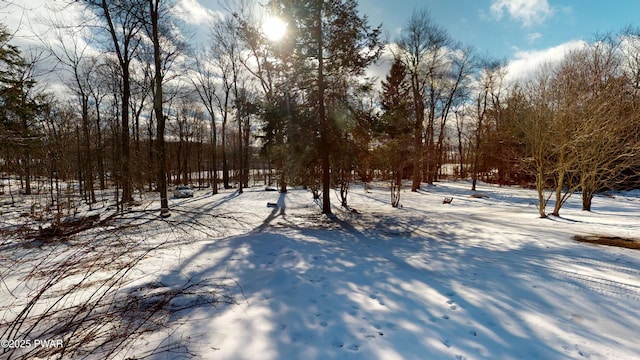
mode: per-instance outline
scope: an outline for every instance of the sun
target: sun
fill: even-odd
[[[281,39],[285,36],[287,28],[287,23],[280,18],[275,16],[267,16],[264,20],[262,27],[262,31],[265,36],[271,41],[277,41]]]

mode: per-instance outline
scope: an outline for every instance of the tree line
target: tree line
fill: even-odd
[[[348,192],[353,181],[388,180],[391,206],[399,206],[404,180],[410,180],[412,192],[450,175],[469,180],[474,191],[478,180],[537,188],[539,214],[546,217],[548,200],[554,198],[554,216],[572,193],[581,192],[584,210],[590,210],[592,197],[602,190],[638,187],[640,163],[640,123],[637,110],[640,79],[640,32],[631,28],[599,37],[515,80],[508,72],[508,62],[477,55],[477,51],[456,41],[424,10],[415,10],[397,38],[382,40],[382,26],[371,26],[355,0],[273,0],[259,6],[248,0],[225,2],[223,15],[210,24],[209,42],[203,47],[190,46],[185,28],[168,0],[91,0],[64,4],[83,13],[84,24],[52,23],[39,51],[26,53],[12,43],[11,33],[4,27],[0,31],[0,165],[5,176],[18,176],[24,194],[31,194],[33,180],[48,179],[52,205],[58,198],[56,184],[75,181],[85,202],[96,203],[96,190],[115,189],[119,206],[126,207],[137,191],[158,191],[161,199],[161,213],[168,216],[167,184],[187,183],[210,186],[213,194],[236,185],[240,194],[259,169],[284,193],[290,186],[306,186],[321,203],[323,213],[331,213],[330,192],[335,189],[342,206],[348,207]],[[270,40],[260,27],[266,12],[288,24],[283,39]],[[36,70],[43,67],[51,69],[65,89],[58,94],[48,90]],[[384,79],[372,78],[367,70],[386,61],[391,65]]]

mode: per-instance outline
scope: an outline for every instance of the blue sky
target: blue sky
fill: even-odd
[[[397,39],[398,32],[407,22],[414,10],[426,8],[435,22],[446,29],[454,40],[461,42],[465,46],[472,46],[479,55],[508,60],[510,64],[510,72],[517,74],[526,73],[545,61],[561,57],[567,50],[581,46],[581,41],[591,41],[597,33],[616,32],[629,25],[640,28],[640,0],[434,0],[358,0],[361,14],[368,15],[371,26],[382,23],[384,31],[391,41]],[[199,11],[190,11],[194,19],[219,9],[220,0],[179,0],[186,8],[203,6]],[[238,0],[227,0],[233,2]]]
[[[398,29],[404,26],[414,9],[427,8],[430,12],[433,20],[446,29],[454,39],[474,48],[482,54],[511,60],[523,52],[542,51],[574,41],[592,39],[595,33],[611,31],[616,32],[628,25],[640,26],[640,0],[616,0],[612,1],[598,0],[408,0],[359,0],[361,12],[368,15],[372,23],[383,23],[383,27],[389,32],[393,40],[394,34]]]

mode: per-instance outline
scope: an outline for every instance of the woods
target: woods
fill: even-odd
[[[104,1],[66,2],[61,9],[80,11],[88,20],[82,24],[48,23],[54,37],[42,37],[40,52],[15,46],[6,27],[0,33],[0,108],[0,164],[4,183],[17,183],[24,194],[49,194],[48,202],[60,212],[64,196],[74,193],[87,203],[97,202],[96,190],[114,189],[117,206],[123,211],[143,190],[159,192],[162,215],[169,216],[168,192],[178,183],[210,188],[214,196],[220,187],[242,189],[252,185],[308,188],[325,214],[331,213],[331,192],[336,192],[341,206],[349,209],[349,186],[355,182],[388,181],[391,207],[399,207],[403,181],[411,181],[411,192],[445,178],[469,179],[473,191],[478,181],[537,188],[539,216],[547,216],[547,202],[552,201],[551,215],[559,216],[563,203],[574,194],[581,196],[584,210],[590,211],[592,197],[603,190],[639,187],[640,121],[637,114],[640,71],[640,34],[630,27],[615,34],[601,35],[530,74],[509,74],[509,63],[485,56],[453,39],[427,10],[415,10],[397,37],[383,40],[381,25],[371,24],[359,10],[357,1],[271,1],[261,7],[251,1],[227,2],[222,16],[210,24],[208,42],[203,46],[190,45],[184,27],[169,0]],[[277,16],[286,26],[281,39],[267,35],[262,24]],[[64,91],[51,91],[51,79],[37,74],[36,70],[51,67]],[[373,68],[385,69],[384,79],[373,76]]]

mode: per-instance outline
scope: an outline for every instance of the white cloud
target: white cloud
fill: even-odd
[[[542,50],[535,50],[517,51],[513,60],[510,61],[507,67],[507,80],[512,81],[516,81],[524,79],[536,74],[540,70],[543,65],[557,63],[565,57],[568,52],[585,47],[588,44],[582,40],[577,41],[572,41],[561,44],[557,46]]]
[[[198,0],[178,0],[174,8],[176,15],[180,17],[184,21],[189,24],[200,25],[206,25],[215,20],[221,17],[220,13],[204,7]]]
[[[528,27],[541,23],[553,14],[554,11],[549,4],[547,0],[493,0],[491,6],[491,12],[497,19],[501,19],[506,11],[511,17],[517,21],[522,22],[523,26]]]
[[[533,33],[530,33],[528,36],[529,43],[533,43],[535,42],[542,37],[542,34],[537,32]]]
[[[78,18],[79,14],[76,6],[65,6],[60,3],[49,3],[45,0],[34,0],[26,3],[9,2],[0,6],[0,23],[6,26],[9,32],[13,35],[12,44],[19,46],[22,50],[26,50],[30,48],[37,47],[40,43],[40,37],[46,36],[49,29],[50,23],[62,19],[75,19],[75,23],[79,23]]]

